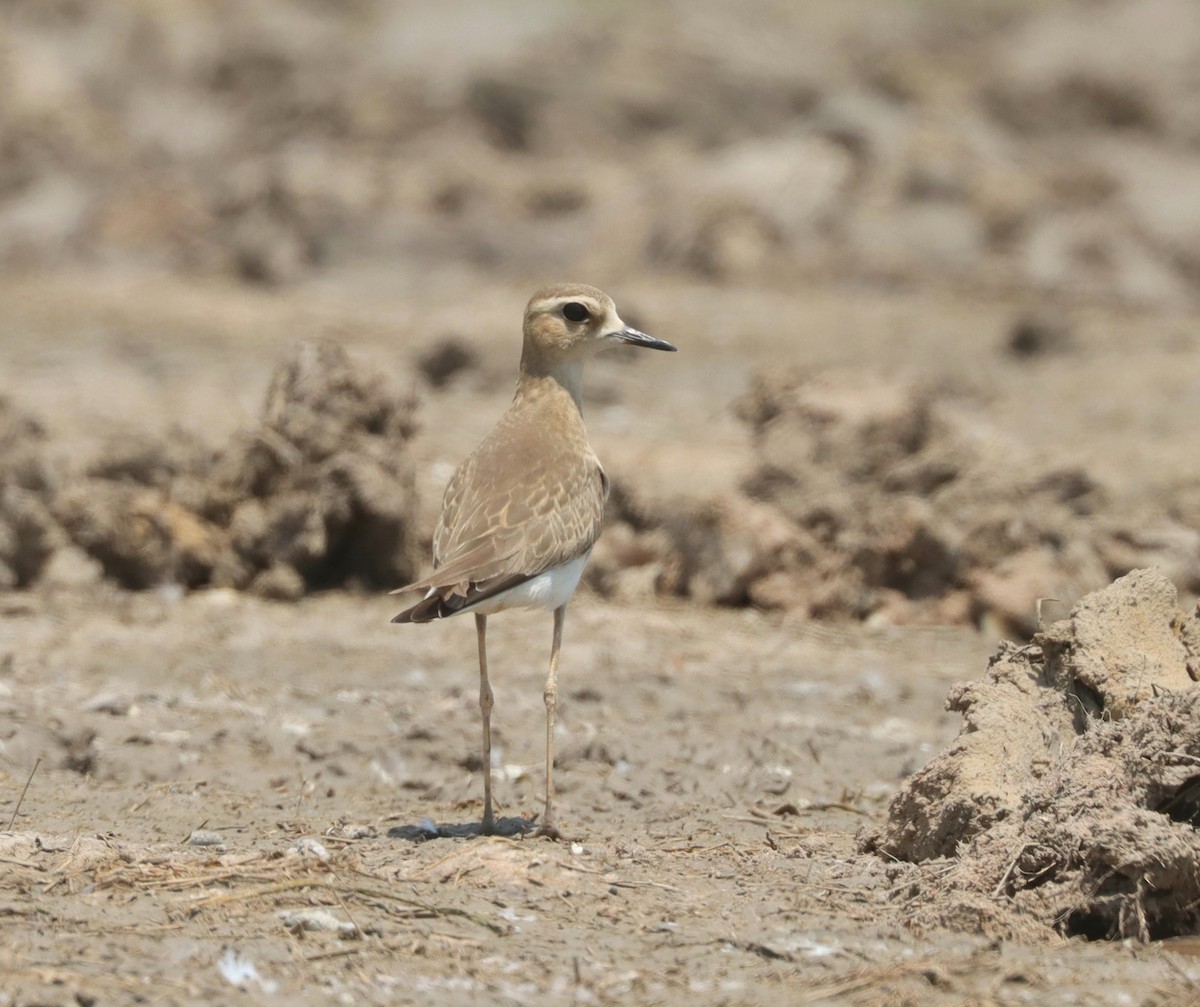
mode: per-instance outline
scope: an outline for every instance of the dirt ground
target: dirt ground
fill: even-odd
[[[1199,18],[1187,0],[871,4],[495,5],[285,2],[41,4],[0,2],[0,578],[0,1004],[403,1003],[1021,1004],[1175,1007],[1200,1002],[1194,908],[1146,923],[1143,907],[1196,887],[1192,844],[1154,893],[1104,888],[1124,866],[1057,863],[1086,897],[1125,898],[1112,917],[1051,899],[1020,817],[1053,819],[1093,792],[1070,769],[1099,765],[1107,795],[1125,779],[1102,755],[1137,763],[1136,713],[1177,691],[1154,746],[1179,761],[1129,818],[1191,841],[1197,742],[1189,690],[1199,667],[1200,515],[1194,417],[1200,400]],[[475,636],[469,620],[397,628],[387,593],[423,564],[445,480],[510,399],[523,303],[538,285],[561,278],[601,285],[633,325],[678,344],[677,356],[614,353],[593,361],[584,390],[589,431],[615,485],[607,531],[567,621],[557,739],[560,824],[572,841],[470,835],[481,811]],[[540,812],[547,615],[512,612],[490,622],[497,805],[508,820]],[[1007,750],[1008,713],[983,725],[989,759],[1025,772],[985,824],[913,839],[959,792],[954,757],[986,718],[986,697],[1010,688],[1047,708],[1069,696],[1102,704],[1046,759],[1043,723],[1021,706],[1022,743]],[[1147,605],[1077,601],[1141,566],[1160,570],[1155,646],[1135,632]],[[1173,648],[1149,687],[1138,662]],[[979,868],[992,843],[1003,872]]]

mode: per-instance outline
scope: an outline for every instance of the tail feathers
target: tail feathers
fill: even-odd
[[[465,587],[461,584],[430,588],[428,593],[423,599],[394,617],[391,623],[426,623],[469,611],[479,604],[522,583],[530,578],[524,575],[515,575],[481,584],[467,583]]]

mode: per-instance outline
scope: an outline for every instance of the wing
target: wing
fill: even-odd
[[[414,621],[451,614],[572,559],[591,548],[600,533],[608,481],[584,437],[564,437],[561,430],[548,437],[538,425],[525,432],[509,429],[491,436],[457,470],[448,485],[434,541],[434,573],[402,590],[424,589],[430,594],[410,611]]]

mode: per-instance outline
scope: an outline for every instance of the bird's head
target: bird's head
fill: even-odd
[[[580,284],[560,284],[544,288],[533,295],[526,308],[524,319],[524,353],[527,358],[552,363],[572,361],[609,346],[622,343],[658,350],[673,351],[677,348],[670,343],[650,336],[625,324],[621,319],[611,298],[597,288]]]

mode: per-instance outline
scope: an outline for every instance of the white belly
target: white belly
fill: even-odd
[[[590,554],[590,550],[580,556],[561,565],[550,569],[516,587],[490,598],[476,606],[471,606],[470,611],[486,615],[513,608],[530,608],[552,611],[564,605],[573,596]]]

